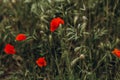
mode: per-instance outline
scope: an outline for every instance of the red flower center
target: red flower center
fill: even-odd
[[[27,38],[25,34],[18,34],[16,37],[17,42],[18,41],[22,41],[26,39]]]
[[[52,19],[50,23],[50,31],[53,32],[58,28],[60,24],[64,24],[64,20],[59,17]]]
[[[4,49],[4,52],[7,54],[15,54],[16,52],[16,51],[13,45],[9,44],[7,44]]]
[[[40,57],[42,58],[39,58],[36,62],[39,67],[43,67],[46,66],[46,61],[44,57]]]

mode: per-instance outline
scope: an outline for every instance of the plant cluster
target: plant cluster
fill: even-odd
[[[0,58],[0,80],[58,80],[114,80],[119,80],[120,78],[120,26],[120,1],[118,0],[112,1],[114,0],[0,0]]]

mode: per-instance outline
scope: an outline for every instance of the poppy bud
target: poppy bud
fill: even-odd
[[[76,24],[77,20],[78,20],[79,16],[75,16],[74,19],[74,24]]]
[[[49,42],[52,43],[52,35],[49,35]]]
[[[86,21],[87,19],[87,17],[86,16],[82,16],[83,21]]]
[[[73,67],[76,63],[76,61],[77,63],[80,58],[78,57],[74,59],[71,63],[71,67]]]
[[[12,4],[13,2],[15,5],[16,1],[17,0],[12,0]]]
[[[41,30],[43,31],[47,30],[46,25],[44,24],[39,24]]]
[[[79,58],[82,60],[85,59],[85,55],[83,54],[81,54]]]
[[[80,60],[81,60],[85,59],[85,55],[83,54],[80,55],[80,56],[74,59],[71,63],[71,67],[72,67]]]
[[[44,34],[44,31],[40,31],[40,34]]]

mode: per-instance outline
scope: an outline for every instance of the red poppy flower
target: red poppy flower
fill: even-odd
[[[18,34],[16,37],[17,42],[18,41],[22,41],[26,39],[27,38],[25,34]]]
[[[4,52],[7,54],[15,54],[16,52],[16,51],[13,45],[9,44],[6,44],[5,49],[4,47]]]
[[[118,57],[119,59],[120,57],[120,50],[116,49],[115,49],[111,52]]]
[[[50,23],[50,31],[53,32],[58,28],[60,24],[64,24],[64,20],[59,17],[52,19]]]
[[[45,58],[46,57],[43,57],[39,58],[36,62],[39,67],[41,67],[41,68],[46,66],[47,64]]]

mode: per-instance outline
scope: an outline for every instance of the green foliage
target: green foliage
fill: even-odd
[[[120,48],[120,13],[120,1],[118,0],[112,1],[114,0],[4,0],[2,1],[0,0],[0,57],[0,80],[39,80],[120,80],[120,60],[111,53],[114,48]],[[55,17],[61,17],[65,21],[65,25],[60,25],[58,29],[54,32],[50,32],[50,20]],[[14,45],[18,53],[14,55],[7,55],[3,50],[6,43],[10,43]],[[38,58],[44,56],[47,61],[47,66],[43,68],[38,67],[35,62]],[[24,33],[28,36],[27,40],[18,43],[15,39],[16,35],[20,33]]]

